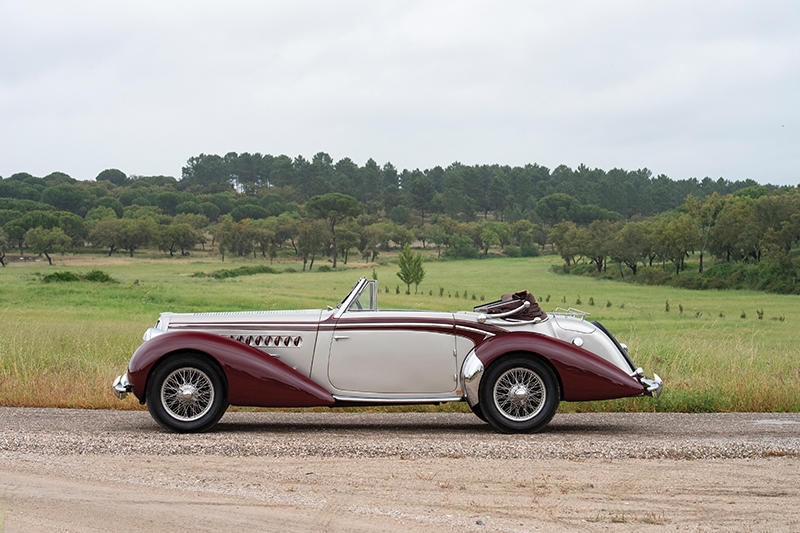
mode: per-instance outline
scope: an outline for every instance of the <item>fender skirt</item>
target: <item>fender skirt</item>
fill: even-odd
[[[530,332],[513,332],[488,339],[475,348],[475,354],[486,368],[498,357],[513,352],[532,352],[546,359],[556,371],[562,387],[562,397],[564,401],[580,401],[609,399],[642,395],[645,389],[636,379],[604,359],[584,349],[561,340]]]
[[[176,352],[193,351],[206,354],[215,360],[224,372],[228,387],[228,402],[233,405],[265,407],[299,407],[332,405],[335,400],[327,391],[289,366],[257,349],[226,337],[204,332],[179,331],[164,333],[145,342],[137,349],[130,361],[128,372],[134,394],[141,402],[145,402],[147,377],[154,365],[165,356]]]

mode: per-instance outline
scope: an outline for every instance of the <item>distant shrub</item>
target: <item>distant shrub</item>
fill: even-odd
[[[465,235],[461,234],[455,234],[451,240],[450,247],[445,252],[446,257],[461,258],[478,258],[478,251],[474,246],[472,239]]]
[[[235,277],[265,273],[278,273],[278,271],[269,265],[252,265],[250,266],[244,266],[232,269],[222,269],[214,271],[210,273],[198,272],[194,273],[191,277],[211,277],[217,279],[225,279]]]
[[[332,267],[328,265],[322,265],[318,267],[318,272],[329,272],[333,271]]]
[[[42,277],[42,281],[46,283],[55,282],[74,282],[82,280],[76,273],[69,271],[61,271],[48,274]]]
[[[98,282],[102,282],[106,283],[116,281],[109,275],[103,271],[97,270],[93,270],[81,277],[87,281]]]
[[[117,283],[111,276],[104,272],[99,270],[94,270],[84,274],[79,274],[69,271],[61,271],[48,274],[42,277],[42,281],[46,283],[57,282],[75,282],[82,281],[106,283]]]
[[[541,255],[540,249],[539,249],[538,245],[534,244],[527,244],[520,247],[520,252],[521,256],[526,257],[537,257]]]
[[[504,248],[504,252],[506,256],[511,257],[520,257],[521,255],[521,251],[520,247],[512,245],[509,245]]]

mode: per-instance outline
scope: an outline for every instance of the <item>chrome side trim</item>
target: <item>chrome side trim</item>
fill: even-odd
[[[401,329],[406,329],[410,327],[425,328],[433,328],[449,330],[453,329],[453,323],[419,322],[365,322],[361,323],[357,322],[346,322],[335,325],[335,330],[343,330],[360,328],[379,327],[387,327]]]
[[[462,368],[462,376],[466,398],[470,406],[474,406],[479,403],[479,391],[480,383],[485,367],[472,349],[464,361]]]
[[[339,401],[358,402],[381,403],[424,403],[445,402],[462,401],[463,397],[459,396],[447,397],[441,397],[393,398],[354,397],[335,395],[331,395],[334,399]]]
[[[472,332],[481,334],[487,337],[492,337],[496,334],[481,329],[469,327],[468,326],[456,325],[455,328],[457,330]]]
[[[127,372],[124,374],[116,377],[114,381],[112,386],[115,396],[119,399],[124,399],[127,395],[132,389],[132,385],[129,380]]]

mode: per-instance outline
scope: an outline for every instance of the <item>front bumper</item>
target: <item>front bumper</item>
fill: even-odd
[[[116,377],[112,386],[115,396],[120,399],[124,399],[127,395],[132,389],[132,385],[129,380],[127,372],[124,374]]]

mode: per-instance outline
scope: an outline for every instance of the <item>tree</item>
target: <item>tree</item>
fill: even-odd
[[[0,228],[0,265],[5,268],[6,264],[5,260],[6,252],[9,247],[9,241],[7,236],[4,231]]]
[[[349,217],[354,217],[361,213],[361,206],[359,202],[351,196],[340,193],[329,193],[321,195],[315,196],[306,203],[306,208],[313,217],[327,220],[328,226],[333,242],[333,267],[336,268],[337,264],[338,248],[336,230],[336,225],[343,220]]]
[[[185,223],[179,223],[160,227],[159,236],[159,248],[169,252],[170,256],[173,256],[176,249],[180,249],[181,257],[189,254],[185,251],[194,247],[200,240],[200,235],[193,227]]]
[[[306,266],[310,260],[309,270],[313,269],[313,264],[316,254],[321,251],[324,243],[328,236],[328,229],[326,223],[320,220],[303,220],[297,224],[297,246],[298,254],[303,258],[303,271],[306,271]]]
[[[714,192],[702,202],[690,194],[686,197],[685,207],[691,218],[696,230],[699,249],[699,274],[703,273],[703,266],[704,252],[708,245],[709,239],[717,218],[724,204],[718,194]]]
[[[425,274],[424,269],[422,265],[423,261],[421,253],[415,254],[411,252],[410,248],[406,243],[399,257],[398,265],[400,269],[397,275],[407,286],[406,294],[410,294],[410,285],[415,284],[415,294],[417,293],[418,287],[424,278]]]
[[[115,185],[120,186],[125,185],[128,181],[128,179],[124,172],[114,168],[106,169],[100,172],[96,177],[96,181],[107,181]]]
[[[87,231],[84,219],[70,212],[60,212],[58,215],[58,226],[72,239],[72,245],[76,247],[83,246],[85,240],[87,236]]]
[[[52,186],[45,188],[42,193],[41,202],[55,206],[58,210],[69,211],[81,216],[85,215],[90,203],[89,193],[82,186],[65,183]]]
[[[640,261],[644,264],[647,258],[651,247],[647,222],[630,222],[626,224],[617,232],[612,236],[610,246],[610,254],[613,259],[628,266],[635,277],[637,275],[638,265]]]
[[[97,221],[115,219],[117,218],[115,211],[109,207],[102,206],[98,206],[90,209],[87,214],[85,218],[86,221]]]
[[[156,234],[156,224],[151,220],[147,218],[140,218],[136,219],[122,219],[119,226],[118,243],[121,248],[128,251],[130,257],[133,257],[135,250],[153,240]]]
[[[745,259],[752,254],[756,254],[761,235],[756,218],[755,200],[746,196],[728,198],[717,218],[717,222],[710,233],[710,250],[715,256],[720,258],[724,257],[726,262]]]
[[[360,242],[360,235],[358,231],[358,228],[354,222],[348,222],[340,228],[337,234],[337,241],[339,248],[339,252],[343,257],[344,264],[347,264],[350,249],[357,246]]]
[[[3,229],[10,241],[15,242],[19,250],[20,256],[23,256],[24,252],[24,246],[25,234],[28,228],[26,227],[21,218],[15,219],[8,222],[3,226]]]
[[[122,220],[114,218],[101,220],[96,223],[89,235],[89,241],[98,246],[108,248],[108,256],[112,255],[119,245],[119,241],[120,229],[122,225]]]
[[[549,239],[568,267],[574,262],[575,256],[580,253],[582,244],[580,232],[576,225],[572,222],[567,221],[556,224],[551,231],[549,235]]]
[[[416,208],[424,219],[426,213],[431,205],[434,196],[436,192],[435,186],[429,177],[418,171],[415,171],[408,184],[404,184],[404,188],[408,193],[410,197],[412,207]]]
[[[68,235],[64,231],[59,228],[54,228],[48,229],[40,227],[36,227],[28,230],[25,235],[25,243],[33,252],[46,257],[50,266],[52,264],[52,260],[49,254],[55,252],[64,251],[71,245],[72,241]]]
[[[442,227],[438,224],[431,224],[425,227],[424,234],[425,239],[435,245],[437,249],[437,259],[441,258],[441,250],[442,246],[447,244],[448,240],[448,236]]]
[[[686,214],[663,220],[658,227],[658,239],[660,247],[660,255],[674,264],[676,276],[684,269],[685,263],[685,259],[688,255],[690,250],[695,249],[697,245],[697,235],[695,226],[691,218],[688,214]]]
[[[595,264],[598,273],[603,271],[606,259],[613,249],[613,238],[619,229],[618,223],[614,223],[604,220],[594,220],[584,231],[586,232],[584,237],[581,241],[581,252],[585,254]]]

